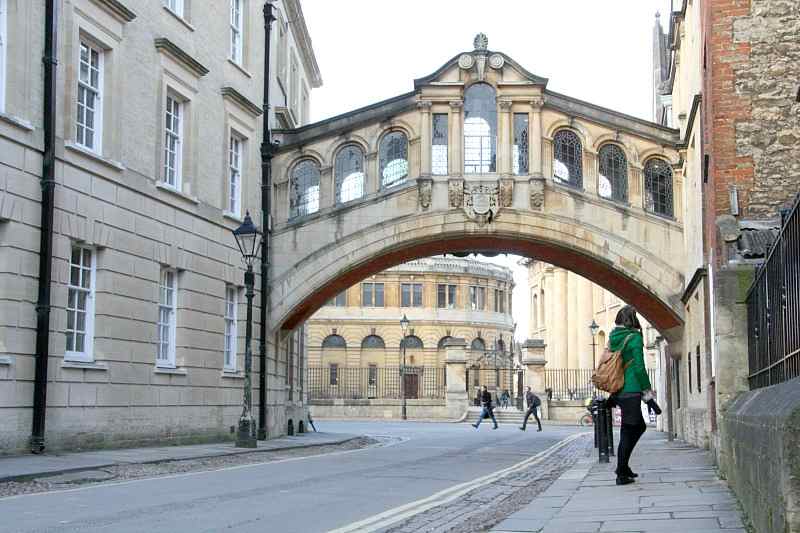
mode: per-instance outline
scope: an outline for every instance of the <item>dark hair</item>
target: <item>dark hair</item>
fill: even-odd
[[[638,320],[636,309],[630,305],[626,305],[620,310],[616,316],[615,323],[617,325],[629,329],[634,329],[641,330],[641,326]]]

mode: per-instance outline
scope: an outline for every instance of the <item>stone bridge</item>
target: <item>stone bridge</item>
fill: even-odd
[[[530,73],[505,54],[487,50],[485,36],[477,36],[472,51],[457,55],[429,76],[414,81],[414,91],[300,129],[274,132],[281,145],[274,159],[271,322],[273,330],[294,328],[340,291],[392,265],[433,254],[468,252],[506,252],[539,259],[574,271],[632,303],[671,342],[681,338],[683,310],[679,298],[684,289],[684,235],[681,217],[683,196],[678,131],[549,91],[546,79]]]

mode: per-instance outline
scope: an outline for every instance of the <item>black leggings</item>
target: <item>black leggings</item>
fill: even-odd
[[[642,415],[641,408],[641,401],[642,397],[641,393],[621,393],[615,396],[616,402],[622,410],[622,417],[621,436],[617,453],[617,458],[618,462],[616,471],[618,475],[624,475],[630,471],[629,464],[629,460],[634,448],[647,427]]]

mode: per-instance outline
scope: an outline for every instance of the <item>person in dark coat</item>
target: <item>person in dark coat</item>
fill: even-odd
[[[542,427],[540,419],[537,412],[538,408],[541,404],[540,398],[532,392],[530,387],[526,385],[526,392],[525,396],[526,400],[527,408],[523,424],[519,429],[525,432],[528,419],[532,414],[535,418],[538,426],[538,431],[542,431]]]
[[[498,429],[498,425],[494,413],[493,414],[492,398],[485,385],[481,386],[481,403],[482,407],[479,419],[476,423],[472,424],[473,427],[477,429],[485,416],[491,418],[494,424],[493,429]]]
[[[619,444],[617,454],[616,485],[632,484],[638,475],[629,468],[629,461],[634,448],[647,427],[642,415],[641,404],[644,393],[650,391],[652,387],[644,363],[642,331],[635,308],[627,304],[618,313],[615,320],[616,327],[609,336],[609,351],[622,351],[622,360],[624,367],[624,384],[622,389],[609,398],[609,403],[613,406],[620,406],[622,413],[622,419]]]

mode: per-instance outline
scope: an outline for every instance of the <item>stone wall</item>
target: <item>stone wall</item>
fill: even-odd
[[[402,412],[402,400],[394,399],[373,399],[369,400],[310,400],[310,411],[314,419],[321,418],[373,418],[400,419]],[[407,416],[411,419],[429,419],[448,420],[452,419],[447,409],[445,400],[407,400]],[[466,411],[466,404],[463,409]]]
[[[721,418],[720,428],[723,453],[720,468],[739,498],[756,531],[760,533],[795,533],[800,531],[800,378],[785,383],[745,393],[739,396]]]

